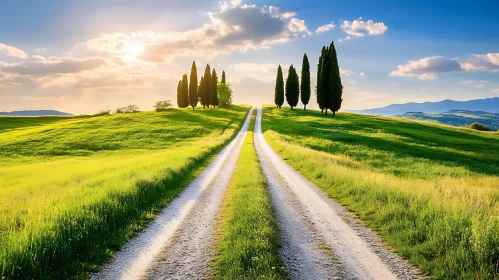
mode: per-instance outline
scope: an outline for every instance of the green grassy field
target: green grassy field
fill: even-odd
[[[171,110],[163,113],[149,112],[88,118],[0,118],[0,254],[0,278],[5,277],[9,279],[84,278],[86,272],[94,270],[150,219],[181,191],[184,187],[235,134],[241,126],[247,112],[247,107],[234,106],[230,109],[204,110]]]
[[[268,192],[266,180],[261,170],[259,161],[254,147],[253,134],[255,119],[255,111],[243,146],[240,154],[234,175],[221,207],[220,219],[217,225],[217,232],[219,236],[216,243],[216,256],[214,260],[214,279],[287,279],[287,273],[278,252],[280,246],[279,233],[270,196]]]
[[[281,109],[265,107],[263,118],[264,135],[274,149],[306,177],[316,184],[331,197],[359,215],[370,227],[376,230],[393,249],[416,265],[424,272],[438,279],[499,279],[499,135],[442,125],[391,118],[341,113],[334,119],[322,115],[316,111]]]

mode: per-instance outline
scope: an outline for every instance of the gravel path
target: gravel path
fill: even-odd
[[[246,136],[253,109],[251,109],[241,130],[232,141],[203,171],[197,178],[193,180],[185,190],[166,207],[148,226],[145,230],[135,237],[116,254],[113,261],[105,265],[102,271],[93,275],[91,279],[140,279],[146,277],[169,279],[204,279],[207,272],[209,256],[208,244],[218,209],[235,167],[240,150]]]
[[[259,107],[255,130],[255,145],[262,164],[262,168],[269,182],[271,194],[276,209],[283,242],[283,247],[280,253],[290,272],[293,279],[326,279],[330,278],[351,279],[424,279],[418,271],[394,253],[381,246],[381,239],[371,230],[364,226],[362,222],[343,207],[325,196],[319,188],[305,178],[282,159],[267,143],[262,133],[261,126],[262,111]],[[331,253],[329,258],[324,257],[324,251]]]

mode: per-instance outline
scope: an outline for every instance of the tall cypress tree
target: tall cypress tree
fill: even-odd
[[[324,105],[322,102],[322,97],[323,93],[322,86],[322,63],[325,52],[325,47],[323,47],[321,52],[321,56],[319,58],[317,74],[317,80],[316,91],[317,103],[320,109],[322,114],[324,110]]]
[[[329,96],[330,90],[329,92],[330,68],[330,56],[328,48],[325,48],[325,53],[324,51],[322,62],[321,69],[321,103],[323,107],[325,110],[325,115],[327,115],[327,111],[329,108]]]
[[[211,84],[212,89],[210,93],[211,95],[210,100],[212,101],[209,103],[215,107],[219,105],[218,90],[218,77],[215,69],[213,67]]]
[[[204,81],[203,89],[202,93],[203,93],[200,97],[201,103],[204,109],[207,105],[209,109],[210,103],[210,93],[212,89],[211,86],[211,72],[210,65],[208,64],[205,69],[203,81]]]
[[[184,74],[182,80],[182,108],[185,108],[189,106],[189,100],[188,96],[189,92],[188,83],[188,79],[187,74]]]
[[[200,102],[201,100],[201,96],[205,95],[204,94],[205,89],[204,88],[204,78],[202,75],[201,77],[198,89],[198,95]]]
[[[226,81],[226,75],[224,70],[222,73],[221,83],[224,83],[225,85]]]
[[[333,119],[335,116],[335,112],[341,108],[343,87],[342,85],[339,67],[336,50],[333,42],[331,42],[329,49],[330,68],[329,91],[329,95],[328,106],[333,113]]]
[[[275,91],[274,101],[276,106],[280,109],[284,102],[284,85],[283,74],[282,69],[280,64],[277,71],[277,76],[276,80]]]
[[[197,105],[199,100],[197,87],[198,87],[197,67],[196,66],[195,61],[193,61],[191,69],[189,85],[189,104],[192,108],[194,111],[194,109]]]
[[[292,64],[289,69],[288,76],[286,82],[285,92],[286,98],[287,103],[289,104],[292,110],[297,105],[299,97],[299,80],[298,75],[295,68],[294,68]]]
[[[178,83],[177,88],[177,104],[179,108],[180,108],[184,107],[182,105],[182,81],[181,79]]]
[[[310,80],[310,66],[308,58],[306,54],[304,54],[303,58],[302,67],[301,78],[300,91],[300,95],[302,104],[304,104],[304,110],[306,110],[306,106],[309,102],[311,93]]]

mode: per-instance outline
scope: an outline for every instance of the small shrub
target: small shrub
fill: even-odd
[[[488,127],[484,125],[477,122],[474,123],[468,126],[469,128],[481,131],[490,131],[492,130]]]
[[[97,113],[92,115],[93,116],[100,116],[109,115],[111,114],[111,110],[101,110],[101,111]]]
[[[136,105],[130,105],[116,109],[116,113],[131,113],[140,112],[139,107]]]
[[[157,101],[154,107],[157,112],[160,112],[165,111],[172,108],[173,106],[171,100],[167,100],[165,101]]]

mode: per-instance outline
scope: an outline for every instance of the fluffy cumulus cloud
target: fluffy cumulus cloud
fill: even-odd
[[[10,46],[0,43],[0,53],[5,55],[13,57],[22,58],[24,59],[27,58],[27,54],[23,51],[14,47]]]
[[[372,20],[364,21],[360,18],[352,21],[344,20],[341,27],[344,32],[345,32],[351,36],[357,37],[361,37],[365,35],[379,35],[384,34],[388,27],[382,22],[375,22]]]
[[[332,23],[328,23],[330,24],[323,25],[317,28],[315,32],[315,33],[319,33],[326,32],[330,30],[334,29],[335,25]]]
[[[239,1],[222,1],[219,11],[206,13],[209,21],[201,27],[183,32],[174,31],[162,33],[148,32],[144,31],[127,34],[120,33],[108,34],[86,41],[85,46],[91,50],[116,54],[122,54],[133,53],[137,46],[143,46],[138,57],[146,61],[156,63],[167,62],[173,59],[184,56],[205,57],[210,58],[217,55],[237,51],[245,51],[249,49],[265,49],[274,44],[287,42],[298,37],[311,34],[304,20],[295,17],[295,13],[281,10],[276,7],[261,7],[251,4],[243,4]]]
[[[399,65],[397,70],[391,72],[390,75],[392,76],[417,77],[423,80],[430,80],[438,78],[437,74],[456,72],[499,72],[499,53],[490,53],[488,54],[476,54],[464,59],[458,58],[447,58],[440,56],[428,57],[413,61],[409,60],[407,64]]]

